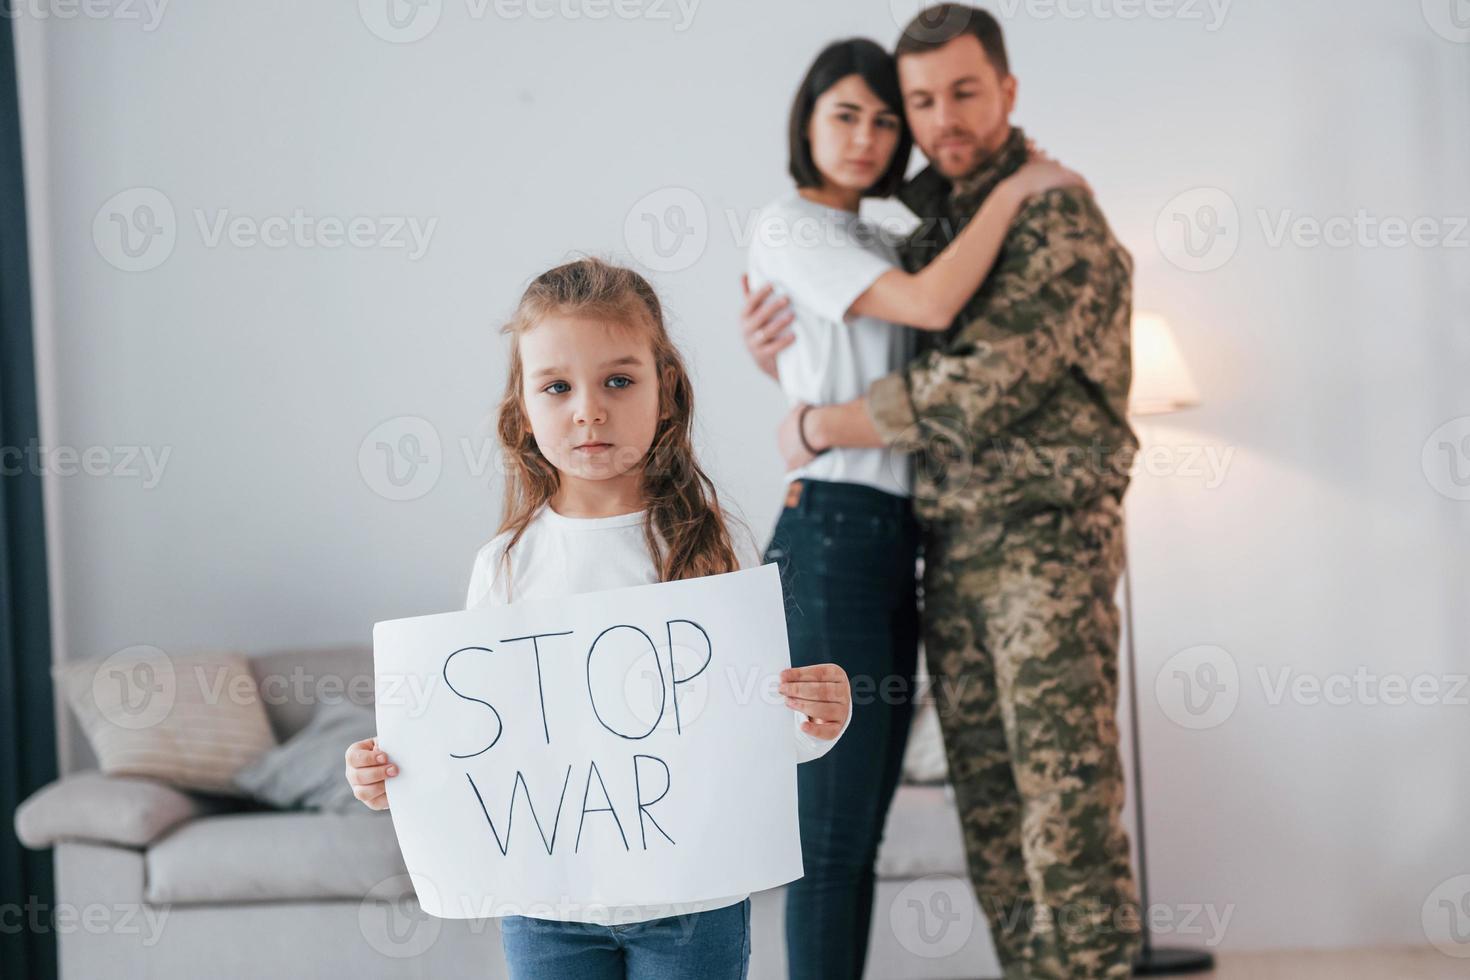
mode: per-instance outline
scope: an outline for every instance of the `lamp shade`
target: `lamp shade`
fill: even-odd
[[[1128,410],[1133,415],[1165,414],[1198,405],[1200,396],[1166,319],[1157,314],[1139,311],[1132,319],[1132,378]]]

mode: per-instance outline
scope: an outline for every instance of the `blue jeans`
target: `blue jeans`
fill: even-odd
[[[612,926],[511,916],[500,919],[502,942],[511,980],[682,980],[689,977],[712,980],[746,980],[750,949],[750,899],[739,903],[699,913]]]
[[[853,694],[853,716],[845,735],[824,757],[798,766],[798,794],[804,877],[788,886],[786,896],[786,932],[790,980],[835,980],[862,977],[867,948],[874,886],[874,864],[889,806],[898,781],[911,717],[918,636],[916,565],[920,536],[908,499],[863,485],[801,479],[799,492],[791,489],[764,558],[778,564],[784,590],[791,660],[795,667],[833,661],[848,671]]]

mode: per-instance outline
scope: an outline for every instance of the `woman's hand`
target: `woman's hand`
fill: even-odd
[[[800,430],[802,419],[802,410],[806,407],[805,403],[798,402],[783,419],[778,429],[778,447],[788,472],[798,469],[815,459],[815,455],[806,448]]]
[[[398,775],[398,767],[390,762],[387,755],[377,750],[375,737],[351,743],[345,754],[347,782],[353,786],[353,795],[371,809],[376,810],[388,809],[386,778]]]
[[[785,697],[785,703],[794,710],[807,716],[807,720],[801,724],[801,730],[819,739],[831,741],[841,733],[851,708],[851,697],[849,679],[842,667],[832,663],[785,669],[781,672],[779,690]]]
[[[769,283],[753,294],[749,287],[748,276],[742,275],[741,280],[744,302],[741,315],[741,328],[747,349],[760,370],[775,380],[779,380],[776,361],[778,352],[794,343],[796,335],[788,328],[794,319],[794,314],[789,308],[789,299],[781,297],[769,302],[773,289]]]
[[[1051,190],[1066,187],[1078,187],[1091,194],[1090,186],[1082,175],[1062,165],[1028,139],[1028,161],[1002,182],[1011,185],[1022,199]]]

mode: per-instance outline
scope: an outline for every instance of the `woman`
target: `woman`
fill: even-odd
[[[787,474],[786,502],[764,557],[780,565],[793,666],[835,662],[851,677],[854,714],[843,740],[826,756],[797,770],[804,877],[787,888],[786,922],[790,978],[861,977],[866,953],[878,844],[899,775],[911,715],[917,639],[915,566],[919,535],[911,508],[908,458],[885,449],[838,448]],[[889,196],[901,185],[911,149],[893,58],[873,41],[854,39],[834,43],[820,53],[797,90],[789,122],[789,170],[797,187],[761,210],[749,256],[749,287],[769,286],[789,299],[795,342],[778,354],[775,373],[790,403],[824,404],[862,396],[872,381],[902,367],[911,356],[916,330],[944,330],[986,276],[1025,197],[1054,187],[1085,184],[1079,176],[1039,155],[995,189],[976,216],[937,260],[912,275],[898,266],[894,237],[858,215],[862,198]]]

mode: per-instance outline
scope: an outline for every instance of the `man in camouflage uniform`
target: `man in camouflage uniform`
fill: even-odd
[[[924,643],[965,838],[969,871],[1007,978],[1127,977],[1138,942],[1140,925],[1126,833],[1119,817],[1125,794],[1115,717],[1119,620],[1114,595],[1124,556],[1121,502],[1137,441],[1125,417],[1130,378],[1131,262],[1087,190],[1063,188],[1028,200],[1011,227],[994,269],[946,333],[921,333],[919,353],[906,369],[876,381],[864,400],[812,409],[801,426],[799,406],[783,425],[782,447],[791,468],[811,457],[801,446],[888,445],[915,452],[914,508],[924,530]],[[1026,138],[1008,120],[1015,93],[996,21],[974,8],[947,4],[922,12],[898,43],[899,71],[911,127],[931,163],[899,195],[922,221],[900,252],[910,272],[934,260],[1000,181],[1027,161]],[[966,156],[966,99],[985,100],[987,79],[998,89],[996,126],[972,135],[975,151]]]

